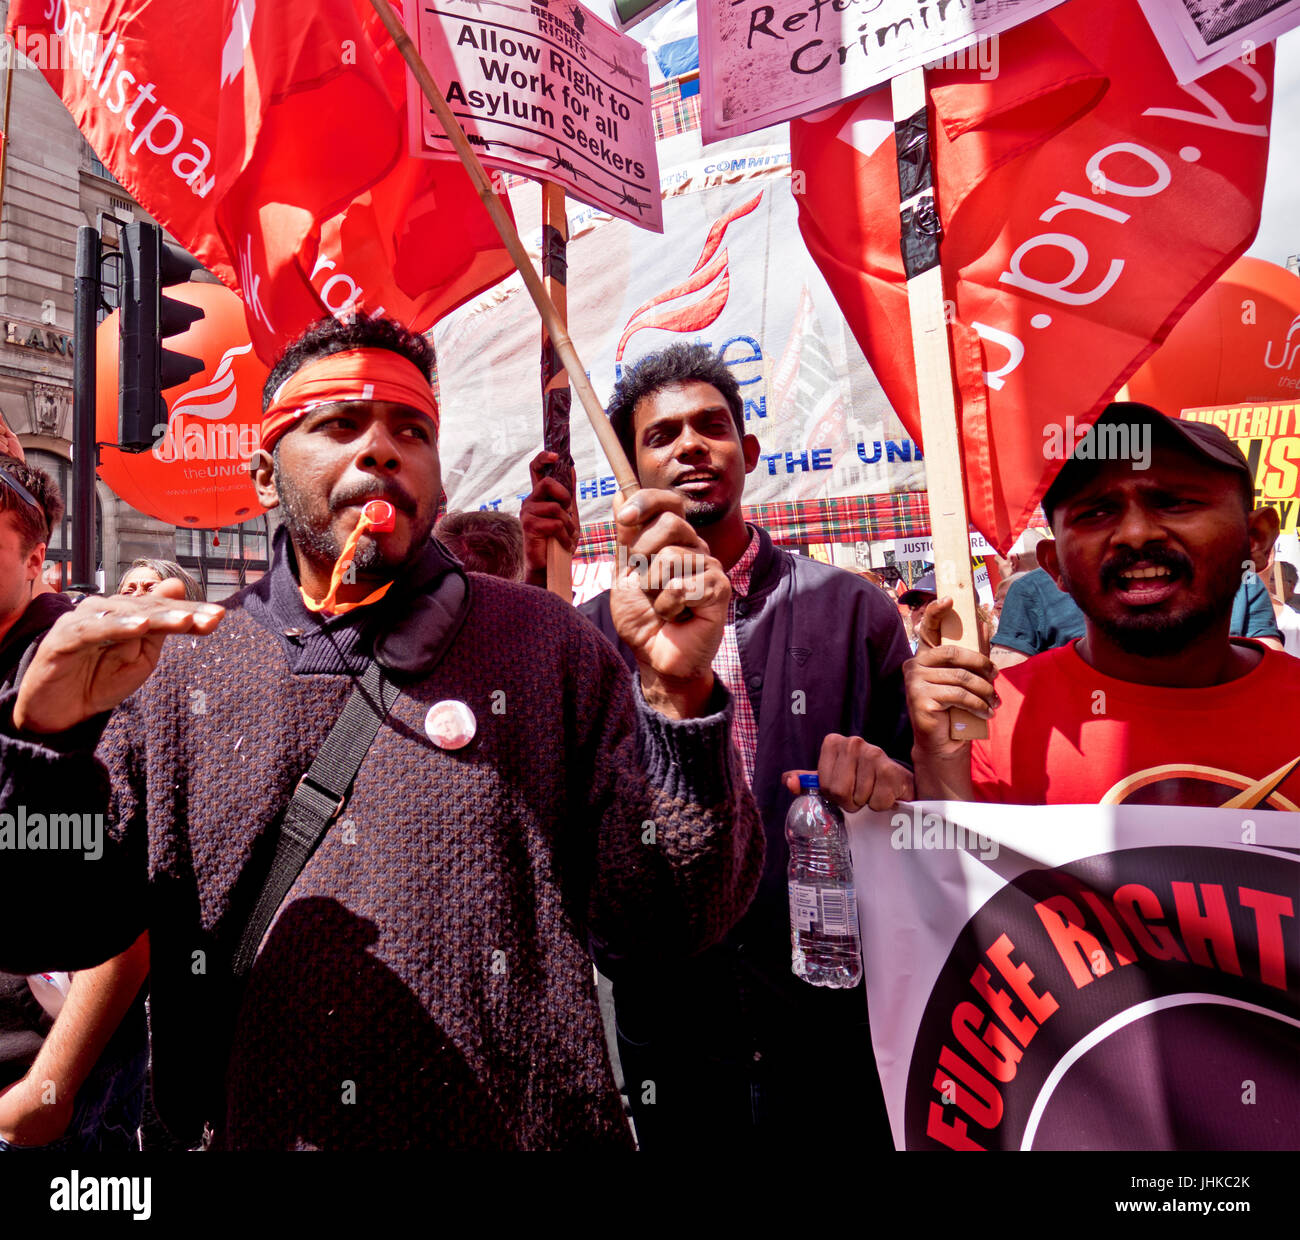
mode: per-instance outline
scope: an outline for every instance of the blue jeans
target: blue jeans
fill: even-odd
[[[33,1147],[13,1145],[0,1138],[0,1152],[29,1150],[68,1153],[112,1153],[139,1152],[139,1137],[148,1059],[147,1046],[140,1046],[138,1051],[100,1060],[78,1092],[69,1128],[63,1136],[46,1145]]]

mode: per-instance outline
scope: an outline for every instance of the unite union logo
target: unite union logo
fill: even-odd
[[[1282,369],[1289,370],[1293,368],[1300,348],[1300,315],[1297,315],[1288,328],[1285,339],[1281,346],[1281,357],[1277,362],[1271,361],[1275,341],[1267,342],[1264,360],[1265,366],[1270,369]]]
[[[182,393],[170,408],[168,423],[154,426],[155,442],[151,450],[156,459],[166,464],[179,460],[213,460],[246,461],[258,447],[258,427],[224,422],[236,407],[239,393],[232,367],[236,358],[251,352],[252,344],[229,347],[224,353],[209,382],[200,388]]]
[[[715,322],[725,307],[730,293],[729,250],[721,246],[730,223],[751,213],[759,206],[764,194],[761,190],[757,195],[726,212],[711,225],[698,259],[690,274],[684,281],[646,301],[632,313],[619,341],[615,356],[616,363],[621,364],[628,342],[636,332],[651,328],[683,333],[699,331]],[[683,300],[693,294],[703,294],[689,302]]]

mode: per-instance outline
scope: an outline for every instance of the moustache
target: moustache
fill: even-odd
[[[400,487],[393,487],[377,489],[372,486],[352,490],[336,497],[331,506],[332,511],[337,512],[354,505],[362,505],[372,500],[386,500],[398,510],[409,516],[415,516],[418,507],[416,499]]]
[[[1174,574],[1191,575],[1192,563],[1188,557],[1171,548],[1160,546],[1153,546],[1138,552],[1127,550],[1119,552],[1101,567],[1099,574],[1101,585],[1112,589],[1120,585],[1120,577],[1138,564],[1167,568]]]

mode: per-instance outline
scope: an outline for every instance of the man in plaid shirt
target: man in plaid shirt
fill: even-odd
[[[734,697],[733,739],[765,822],[768,856],[760,889],[750,910],[725,943],[667,972],[652,975],[595,947],[603,971],[613,980],[619,1052],[643,1150],[713,1147],[720,1138],[752,1146],[790,1144],[810,1132],[870,1147],[892,1148],[872,1056],[862,988],[842,992],[809,986],[791,974],[785,820],[802,771],[816,770],[822,790],[845,809],[885,809],[912,796],[911,734],[901,671],[911,652],[896,608],[878,589],[855,575],[779,549],[765,531],[746,522],[741,509],[745,478],[759,462],[760,443],[745,429],[740,391],[728,366],[704,346],[679,344],[647,357],[622,377],[608,413],[643,487],[672,490],[683,499],[686,519],[728,574],[733,593],[723,642],[712,667]],[[537,476],[554,455],[542,452],[534,461],[534,489],[522,510],[529,581],[544,586],[547,538],[573,546],[578,531],[569,492],[556,478]],[[618,646],[607,593],[580,608]]]

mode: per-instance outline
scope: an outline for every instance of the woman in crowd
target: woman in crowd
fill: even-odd
[[[140,558],[135,560],[120,582],[117,593],[127,595],[147,594],[158,584],[165,580],[175,578],[184,582],[186,599],[193,601],[205,601],[204,590],[191,574],[174,562],[158,559]]]

